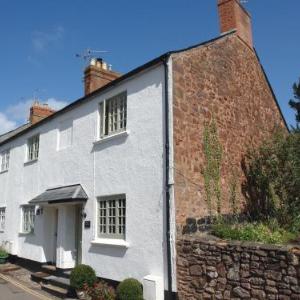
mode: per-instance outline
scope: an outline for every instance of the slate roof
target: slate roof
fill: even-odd
[[[4,142],[9,139],[13,138],[16,135],[22,132],[31,126],[31,125],[32,124],[29,123],[25,124],[15,129],[4,134],[0,135],[0,144]]]
[[[87,201],[88,197],[86,193],[80,184],[75,184],[75,185],[56,187],[57,188],[47,189],[46,191],[29,201],[30,204],[54,204],[58,203],[77,202],[82,202]]]

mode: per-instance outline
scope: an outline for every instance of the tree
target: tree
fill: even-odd
[[[296,112],[296,116],[297,128],[299,128],[300,120],[300,78],[298,84],[296,83],[294,83],[293,87],[294,99],[291,99],[289,102],[289,104],[293,110],[294,109]]]

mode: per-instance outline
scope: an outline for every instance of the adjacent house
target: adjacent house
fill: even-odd
[[[221,173],[222,187],[226,193],[232,168],[236,167],[239,183],[243,180],[241,161],[249,145],[259,145],[270,135],[275,126],[287,127],[271,87],[253,46],[250,16],[238,0],[217,0],[222,34],[215,39],[177,51],[169,52],[124,75],[113,72],[102,59],[93,59],[84,74],[85,96],[56,112],[38,102],[31,107],[29,123],[0,137],[0,240],[13,256],[42,263],[50,263],[61,269],[69,269],[80,263],[90,264],[100,277],[117,281],[130,277],[134,277],[144,282],[147,290],[151,291],[151,285],[147,286],[147,280],[153,280],[159,300],[164,291],[167,298],[172,298],[181,286],[176,280],[176,241],[181,235],[187,219],[205,217],[208,213],[202,170],[205,163],[203,148],[203,135],[205,124],[215,120],[222,145],[224,162]],[[230,213],[228,201],[225,196],[221,212]]]

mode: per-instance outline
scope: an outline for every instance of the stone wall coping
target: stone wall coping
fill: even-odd
[[[228,247],[228,246],[245,248],[254,250],[258,250],[277,251],[291,252],[300,257],[300,245],[296,244],[281,245],[271,244],[265,244],[257,242],[245,241],[227,240],[221,239],[211,235],[200,236],[194,235],[185,235],[178,238],[178,243],[182,243],[186,242],[191,243],[198,243],[205,244],[211,246],[224,247]]]

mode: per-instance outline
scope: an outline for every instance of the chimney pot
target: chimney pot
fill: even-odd
[[[92,58],[90,62],[90,65],[95,66],[97,62],[98,61],[94,58]]]
[[[224,34],[233,30],[237,30],[237,35],[251,48],[253,48],[252,28],[251,21],[251,17],[250,15],[240,2],[240,0],[218,0],[218,8],[219,12],[220,26],[221,34]]]

